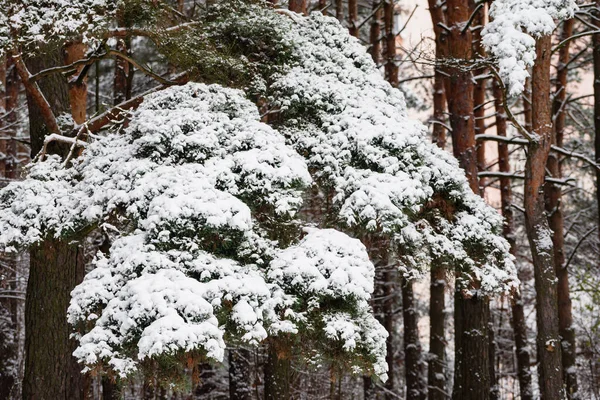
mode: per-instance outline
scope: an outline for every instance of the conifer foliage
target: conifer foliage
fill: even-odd
[[[126,377],[150,360],[170,366],[191,356],[221,362],[228,344],[257,345],[266,341],[285,342],[294,356],[314,363],[333,362],[386,380],[386,332],[374,317],[369,303],[373,290],[374,270],[367,247],[372,237],[384,238],[397,258],[400,271],[418,275],[432,264],[460,271],[462,290],[490,295],[512,291],[517,282],[508,243],[501,236],[501,216],[471,190],[455,159],[429,142],[423,125],[408,118],[403,95],[382,78],[366,49],[335,20],[316,13],[309,17],[277,13],[261,2],[233,1],[219,2],[202,10],[193,22],[174,30],[153,27],[147,20],[140,24],[160,52],[197,82],[171,86],[145,96],[140,106],[128,116],[128,127],[117,126],[110,132],[88,134],[83,154],[69,161],[50,154],[32,164],[25,179],[0,190],[0,249],[7,251],[29,247],[49,238],[80,240],[98,228],[111,238],[109,251],[96,254],[92,270],[72,293],[69,317],[80,343],[74,355],[89,368],[106,369]],[[93,36],[106,28],[91,15],[81,20],[95,28],[66,24],[68,32]],[[72,5],[97,12],[101,19],[113,11],[109,3]],[[80,20],[70,11],[55,16]],[[27,24],[27,31],[35,41],[33,24]],[[151,7],[143,2],[131,1],[132,6]],[[49,24],[41,20],[39,27],[47,31]]]

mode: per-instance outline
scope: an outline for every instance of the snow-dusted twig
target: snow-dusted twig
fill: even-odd
[[[73,146],[86,147],[87,143],[78,139],[77,137],[69,137],[61,135],[56,133],[52,133],[44,138],[44,141],[42,149],[35,157],[32,162],[35,162],[39,160],[43,160],[43,159],[47,153],[47,147],[50,143],[55,142],[70,144]]]

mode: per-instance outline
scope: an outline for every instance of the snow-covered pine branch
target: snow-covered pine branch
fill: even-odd
[[[500,76],[507,87],[510,96],[516,96],[523,92],[525,81],[529,76],[528,68],[532,67],[536,57],[535,46],[535,39],[540,36],[551,34],[556,27],[556,20],[562,20],[572,17],[577,8],[575,0],[495,0],[490,7],[490,23],[486,25],[482,33],[484,45],[497,60]]]
[[[472,191],[455,159],[427,141],[425,127],[407,117],[404,97],[383,79],[363,47],[336,21],[318,14],[293,20],[255,4],[232,0],[207,8],[206,24],[191,25],[157,46],[192,76],[245,89],[193,83],[148,94],[122,135],[112,134],[93,140],[69,169],[54,155],[32,166],[28,178],[0,191],[0,248],[11,249],[32,246],[50,235],[76,241],[96,227],[107,223],[119,228],[109,253],[96,256],[95,269],[74,292],[68,318],[79,330],[77,356],[90,367],[106,366],[125,376],[149,359],[176,358],[192,351],[219,362],[227,342],[258,343],[266,339],[292,338],[298,343],[322,350],[297,355],[337,361],[385,378],[385,334],[367,303],[373,287],[373,269],[364,246],[347,235],[363,240],[371,234],[386,236],[401,271],[417,272],[433,264],[461,271],[463,289],[490,295],[512,291],[517,280],[508,244],[501,236],[501,216]],[[258,109],[248,98],[259,101],[272,112],[271,126],[260,122]],[[328,229],[308,231],[303,238],[300,228],[308,223]],[[307,212],[304,200],[320,210]],[[170,54],[174,49],[188,57]],[[300,220],[310,214],[312,221]]]

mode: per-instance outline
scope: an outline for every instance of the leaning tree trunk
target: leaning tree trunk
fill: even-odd
[[[558,305],[559,332],[561,336],[563,373],[568,399],[577,398],[576,352],[575,333],[572,325],[573,321],[568,272],[565,263],[564,234],[564,222],[561,204],[562,191],[559,185],[546,182],[544,190],[549,223],[552,234],[552,238],[554,253],[554,265],[558,281],[557,291]],[[566,121],[566,114],[565,110],[567,97],[568,63],[570,54],[570,42],[566,41],[564,46],[560,47],[557,71],[556,92],[553,103],[554,128],[553,143],[562,148]],[[558,179],[562,178],[561,160],[557,153],[551,153],[548,158],[547,169],[551,176]],[[563,22],[561,41],[569,38],[573,33],[574,18]]]
[[[524,189],[525,223],[533,260],[535,280],[537,321],[538,328],[537,343],[540,392],[544,400],[557,400],[565,398],[561,357],[561,352],[557,306],[557,291],[552,238],[552,234],[545,211],[544,197],[542,193],[545,178],[546,168],[552,140],[552,119],[550,103],[551,36],[543,36],[536,40],[536,60],[533,68],[532,79],[532,139],[529,144],[526,163]]]
[[[512,301],[512,324],[515,341],[515,354],[517,362],[517,373],[519,384],[521,400],[533,400],[533,392],[530,365],[530,350],[527,339],[527,327],[525,317],[523,301],[520,293],[514,293]],[[500,177],[501,208],[504,219],[503,234],[510,245],[511,254],[516,255],[516,241],[514,229],[514,216],[512,206],[512,192],[511,181],[509,177]],[[495,117],[497,135],[507,137],[507,118],[503,103],[503,96],[500,84],[494,80],[494,93],[496,113]],[[509,174],[511,170],[508,143],[498,141],[498,168],[501,173]],[[522,269],[517,266],[519,280],[524,281]]]
[[[66,314],[70,299],[70,291],[83,279],[84,269],[83,255],[80,248],[75,244],[57,239],[47,239],[31,250],[30,273],[27,287],[25,317],[25,374],[23,384],[23,400],[74,400],[83,398],[83,378],[80,367],[72,355],[76,342],[70,338],[70,330]],[[57,74],[46,78],[39,85],[55,114],[69,110],[68,85],[61,75]],[[32,155],[36,154],[42,149],[44,138],[49,133],[40,111],[28,93],[28,101]],[[53,67],[62,63],[62,58],[59,50],[49,50],[44,56],[33,58],[27,61],[30,72],[35,73],[49,67]],[[60,153],[59,149],[50,149]]]
[[[455,290],[455,366],[453,398],[457,400],[486,400],[490,398],[489,355],[489,300],[476,292],[466,296],[459,290]],[[477,159],[474,129],[474,118],[473,77],[470,71],[460,66],[449,64],[444,68],[447,75],[446,84],[447,103],[452,131],[453,152],[465,172],[471,188],[476,193],[480,193],[477,174]],[[446,4],[447,10],[447,24],[449,28],[447,50],[449,59],[470,61],[472,57],[472,35],[469,29],[463,30],[472,13],[472,2],[461,0],[448,0]]]

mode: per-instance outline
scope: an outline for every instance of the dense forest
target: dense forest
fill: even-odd
[[[600,398],[600,0],[12,0],[0,0],[0,400],[234,399],[581,400]]]

